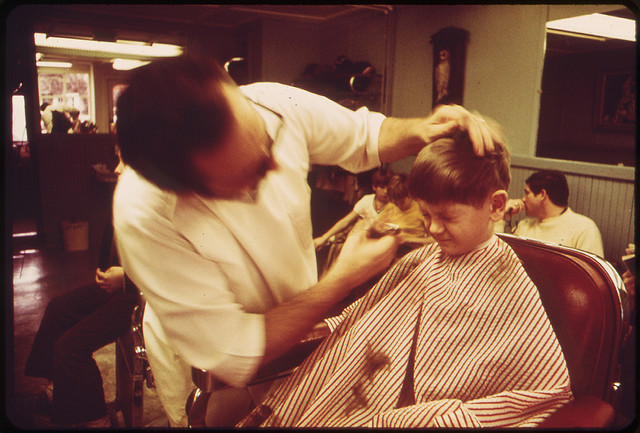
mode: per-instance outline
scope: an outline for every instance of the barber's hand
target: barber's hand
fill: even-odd
[[[351,282],[353,287],[363,283],[387,269],[395,257],[397,249],[401,242],[401,237],[398,235],[387,235],[377,239],[368,238],[366,229],[360,229],[356,230],[352,230],[346,240],[338,257],[331,270],[332,273],[337,273]]]
[[[439,105],[435,110],[429,120],[431,127],[431,141],[450,136],[458,130],[467,131],[473,146],[475,154],[479,156],[484,156],[485,152],[492,152],[494,149],[494,138],[484,119],[478,115],[472,114],[464,108],[458,105]]]
[[[510,216],[508,217],[516,215],[520,213],[525,209],[523,201],[520,199],[509,199],[506,204],[505,209],[505,217]]]
[[[95,280],[101,289],[109,293],[123,288],[124,280],[124,271],[122,267],[114,266],[109,268],[103,272],[99,269],[96,269],[96,276]]]

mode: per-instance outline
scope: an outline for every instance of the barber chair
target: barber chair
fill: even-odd
[[[128,428],[143,427],[143,409],[144,381],[148,388],[154,388],[155,384],[146,354],[142,329],[142,321],[145,303],[141,297],[139,303],[134,308],[131,319],[131,329],[116,340],[116,407],[122,411],[125,425]]]
[[[538,288],[541,299],[564,353],[571,380],[571,386],[575,399],[561,408],[546,420],[540,427],[545,428],[571,429],[586,428],[597,429],[613,427],[615,419],[616,395],[621,384],[620,353],[628,334],[628,318],[629,308],[626,290],[621,278],[611,264],[599,257],[580,250],[506,234],[498,234],[502,239],[510,245],[522,262],[525,269]],[[193,368],[192,375],[196,387],[186,406],[190,427],[203,427],[206,413],[206,407],[212,392],[224,386],[205,371]],[[323,336],[305,342],[260,372],[256,380],[265,380],[270,375],[287,376],[319,344]]]
[[[629,334],[629,306],[626,289],[621,278],[613,266],[602,258],[584,251],[506,234],[498,235],[509,244],[521,260],[526,271],[538,288],[542,302],[563,350],[570,376],[571,386],[575,399],[560,409],[545,421],[540,427],[545,428],[605,428],[614,425],[617,392],[621,384],[621,363],[620,354]]]
[[[290,375],[315,349],[329,333],[328,328],[321,328],[318,330],[310,333],[300,342],[286,353],[260,369],[254,378],[248,385],[250,387],[284,378]],[[192,367],[192,378],[196,387],[189,397],[185,407],[188,417],[188,423],[190,428],[206,427],[206,418],[207,406],[213,393],[229,388],[228,385],[212,376],[208,371]]]

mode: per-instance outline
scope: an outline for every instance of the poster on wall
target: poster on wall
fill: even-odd
[[[595,121],[595,126],[596,130],[626,131],[632,132],[636,124],[636,77],[634,73],[630,72],[602,73],[599,80],[597,91]]]
[[[433,45],[433,63],[434,67],[433,74],[432,107],[443,104],[455,104],[462,105],[463,101],[464,77],[465,70],[466,48],[469,32],[463,29],[454,27],[446,27],[431,36],[431,42]]]

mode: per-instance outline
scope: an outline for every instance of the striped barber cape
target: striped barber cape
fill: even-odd
[[[436,243],[408,254],[399,262],[361,299],[347,308],[340,318],[329,320],[330,326],[336,329],[301,366],[239,426],[352,427],[534,427],[572,398],[568,372],[562,352],[535,287],[515,254],[506,243],[494,236],[486,245],[465,255],[452,257],[444,255]]]

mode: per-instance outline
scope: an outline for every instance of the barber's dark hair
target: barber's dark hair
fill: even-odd
[[[392,174],[391,170],[385,167],[381,167],[373,172],[371,179],[371,183],[372,187],[383,187],[388,186]]]
[[[492,130],[495,152],[486,152],[483,157],[476,156],[473,150],[472,144],[466,132],[458,132],[451,138],[440,139],[424,148],[417,156],[409,176],[409,191],[412,199],[421,199],[429,203],[437,204],[448,202],[462,203],[478,207],[494,192],[500,190],[508,190],[511,178],[510,173],[510,152],[504,144],[495,126]]]
[[[555,170],[541,170],[530,175],[525,181],[531,191],[537,195],[544,189],[552,202],[558,206],[564,207],[568,206],[569,190],[566,176],[562,172]]]
[[[235,85],[233,81],[219,64],[208,56],[183,56],[159,60],[133,71],[127,87],[118,98],[116,130],[123,161],[159,187],[172,190],[192,189],[197,182],[189,163],[190,155],[195,151],[215,146],[227,131],[231,115],[230,107],[223,93],[223,84]]]

